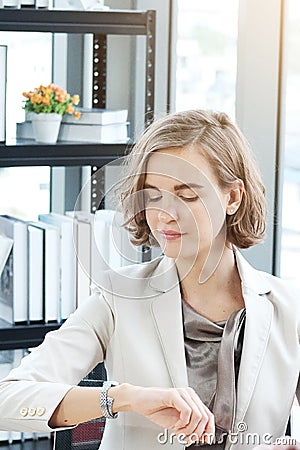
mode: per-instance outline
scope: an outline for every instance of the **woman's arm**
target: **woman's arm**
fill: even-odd
[[[0,383],[0,429],[7,430],[39,432],[49,431],[48,423],[55,410],[67,393],[75,387],[98,363],[103,361],[106,349],[114,328],[114,323],[111,308],[103,296],[95,294],[83,303],[58,330],[47,333],[44,342],[23,359],[20,365],[12,370]]]
[[[214,419],[213,415],[201,401],[193,389],[189,388],[147,388],[135,386],[125,383],[118,386],[112,387],[108,390],[108,395],[114,399],[113,406],[113,412],[122,412],[129,411],[141,414],[155,423],[165,428],[172,430],[178,435],[182,433],[188,439],[191,434],[195,435],[208,441],[209,437],[205,435],[214,434]],[[54,412],[49,422],[50,427],[54,428],[70,426],[103,416],[100,406],[100,396],[101,388],[91,387],[75,387],[67,393]]]

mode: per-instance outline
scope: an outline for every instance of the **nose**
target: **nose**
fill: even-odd
[[[173,208],[168,208],[168,212],[164,209],[160,209],[158,213],[158,219],[159,221],[164,223],[168,223],[175,220],[175,221],[178,220],[178,216],[177,211]]]
[[[179,218],[179,213],[180,203],[178,203],[178,199],[174,194],[167,192],[165,192],[161,200],[159,207],[158,216],[157,216],[159,221],[163,223],[168,223],[173,221],[177,221]]]

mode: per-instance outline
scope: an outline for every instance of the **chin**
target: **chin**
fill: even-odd
[[[165,255],[171,258],[180,260],[184,261],[185,260],[191,262],[191,261],[195,262],[198,258],[202,259],[203,257],[206,258],[212,249],[212,242],[210,241],[208,242],[203,242],[197,246],[195,243],[191,243],[187,244],[175,246],[174,244],[169,245],[169,242],[165,245],[161,245],[162,250]]]
[[[182,247],[180,243],[171,243],[171,246],[170,243],[164,241],[162,242],[160,241],[159,243],[162,253],[168,257],[173,258],[177,258],[180,254],[182,251]]]
[[[191,257],[194,261],[196,259],[198,254],[197,253],[196,254],[194,249],[187,249],[186,246],[179,246],[181,245],[175,246],[175,244],[172,248],[172,246],[167,244],[163,247],[162,248],[163,253],[167,256],[174,259],[191,259]]]

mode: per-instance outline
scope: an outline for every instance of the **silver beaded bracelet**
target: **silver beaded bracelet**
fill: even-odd
[[[107,392],[110,387],[113,387],[118,385],[120,383],[113,381],[104,381],[101,389],[100,398],[100,406],[103,413],[103,417],[107,418],[108,419],[114,419],[118,417],[118,413],[113,413],[112,408],[113,402],[113,398],[107,396]]]

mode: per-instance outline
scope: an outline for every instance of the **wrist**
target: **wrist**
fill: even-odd
[[[139,387],[132,385],[128,383],[121,383],[120,385],[109,388],[108,393],[109,397],[113,398],[113,403],[112,408],[113,412],[126,412],[130,411],[133,412],[132,405],[133,407],[133,400]]]
[[[104,381],[100,392],[100,405],[103,416],[107,419],[115,419],[118,417],[118,413],[113,411],[112,404],[113,406],[114,399],[108,395],[108,392],[111,387],[118,386],[119,383],[115,381]]]

